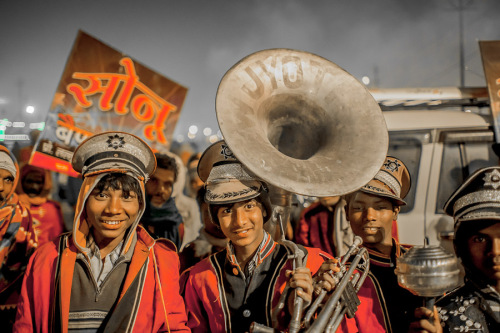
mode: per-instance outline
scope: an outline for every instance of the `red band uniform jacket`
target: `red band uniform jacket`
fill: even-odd
[[[140,215],[125,236],[120,257],[99,288],[92,279],[85,248],[87,236],[91,231],[89,224],[82,213],[86,199],[104,173],[96,176],[85,177],[80,192],[72,234],[63,236],[42,246],[35,252],[30,260],[24,279],[14,328],[14,332],[68,332],[70,322],[78,325],[78,320],[100,319],[94,315],[102,304],[107,302],[109,310],[101,311],[102,321],[99,331],[110,332],[189,332],[184,302],[179,292],[179,259],[174,245],[168,240],[154,240],[138,223]],[[118,271],[119,280],[107,279]],[[82,297],[85,298],[84,308],[80,307]],[[80,319],[81,314],[88,317]],[[95,307],[91,305],[95,299]],[[141,189],[144,194],[143,183]]]
[[[268,250],[265,257],[256,268],[251,277],[246,281],[237,264],[234,264],[228,254],[227,249],[210,256],[183,273],[181,280],[186,281],[184,294],[188,315],[188,326],[195,332],[248,332],[252,322],[272,327],[272,311],[279,302],[280,297],[285,288],[287,280],[285,274],[287,270],[292,270],[292,260],[287,260],[287,251],[284,246],[272,241]],[[307,259],[305,266],[309,268],[313,276],[328,255],[319,249],[311,248],[303,248],[307,254]],[[277,318],[281,329],[285,329],[290,320],[282,310]]]

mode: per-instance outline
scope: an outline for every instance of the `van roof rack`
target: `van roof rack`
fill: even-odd
[[[372,95],[378,103],[383,111],[396,110],[429,109],[427,110],[473,107],[482,108],[490,106],[488,91],[487,87],[427,87],[423,88],[374,88],[369,90]]]

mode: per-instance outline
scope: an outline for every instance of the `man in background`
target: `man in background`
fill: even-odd
[[[0,145],[0,323],[2,323],[2,327],[6,332],[10,331],[15,319],[17,301],[21,290],[22,278],[30,257],[37,245],[37,239],[33,225],[31,215],[26,207],[20,202],[15,190],[20,175],[17,163],[6,147]]]
[[[333,256],[339,257],[346,253],[353,240],[352,232],[349,223],[346,219],[344,210],[345,202],[340,196],[331,196],[329,197],[321,197],[316,201],[302,211],[295,233],[295,239],[296,243],[306,246],[319,248]]]
[[[146,204],[146,210],[142,218],[141,223],[154,238],[165,238],[171,240],[176,246],[178,250],[181,246],[183,233],[183,220],[172,196],[173,188],[178,175],[178,171],[175,159],[165,154],[156,153],[157,167],[146,184],[146,193],[147,197]]]
[[[60,204],[48,197],[52,188],[52,183],[50,171],[27,164],[21,167],[21,181],[18,185],[16,191],[19,196],[19,200],[28,208],[32,216],[35,231],[38,238],[38,242],[39,246],[54,239],[65,231],[65,227]]]

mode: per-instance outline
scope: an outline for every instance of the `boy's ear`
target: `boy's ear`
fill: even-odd
[[[393,220],[397,220],[398,215],[400,211],[400,206],[394,206],[393,211]]]

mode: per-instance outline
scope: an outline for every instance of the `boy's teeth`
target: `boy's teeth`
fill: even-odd
[[[110,224],[113,225],[118,224],[121,222],[119,221],[102,221],[106,224]]]

